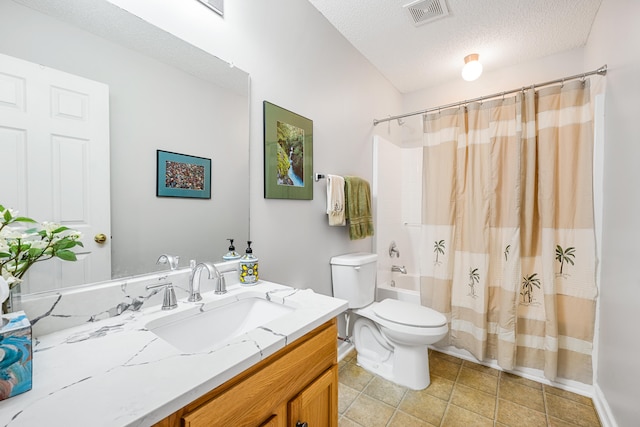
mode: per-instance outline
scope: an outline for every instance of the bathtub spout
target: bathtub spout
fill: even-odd
[[[402,266],[392,265],[391,271],[394,272],[399,272],[402,274],[407,274],[407,270],[406,270],[405,266]]]

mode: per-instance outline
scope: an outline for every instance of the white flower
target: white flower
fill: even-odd
[[[5,239],[3,240],[12,239],[21,239],[29,236],[25,234],[20,229],[13,227],[5,226],[0,233],[0,238]]]
[[[42,222],[41,224],[46,232],[48,233],[46,234],[50,234],[57,229],[61,227],[61,225],[57,223],[49,222]]]
[[[21,282],[21,280],[13,276],[12,274],[5,270],[3,270],[1,276],[0,274],[0,278],[4,279],[7,284],[11,287],[12,284]]]

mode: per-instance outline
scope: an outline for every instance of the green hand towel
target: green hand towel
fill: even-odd
[[[349,236],[351,240],[361,239],[374,235],[374,231],[371,208],[371,195],[369,183],[365,180],[361,178],[352,176],[345,176],[345,206],[346,217],[349,222]]]

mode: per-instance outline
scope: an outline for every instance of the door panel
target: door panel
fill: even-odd
[[[81,231],[84,247],[73,248],[79,257],[77,263],[54,260],[34,265],[26,276],[22,291],[27,293],[111,279],[111,257],[109,240],[100,246],[92,238],[100,232],[110,237],[109,102],[108,86],[100,83],[8,56],[0,54],[0,153],[4,165],[0,172],[0,179],[3,183],[0,195],[0,204],[16,209],[23,215],[42,221],[54,222]]]

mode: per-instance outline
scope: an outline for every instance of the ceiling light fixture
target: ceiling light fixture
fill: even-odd
[[[472,81],[477,79],[481,74],[483,70],[482,64],[479,61],[479,54],[469,54],[464,59],[465,64],[462,70],[462,78],[467,81]]]

